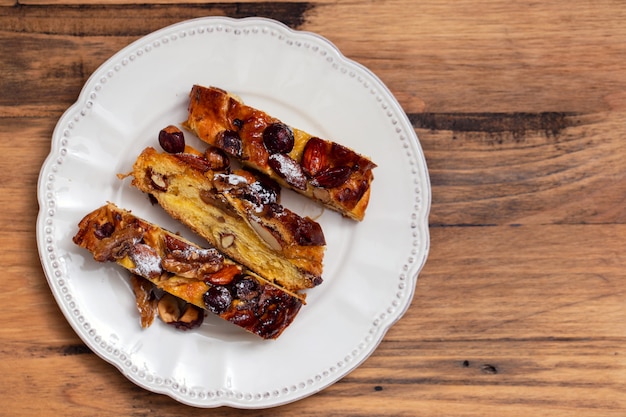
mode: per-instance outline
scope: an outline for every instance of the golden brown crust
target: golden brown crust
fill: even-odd
[[[264,112],[246,105],[232,95],[218,88],[195,85],[191,91],[187,119],[184,126],[210,145],[220,147],[237,158],[244,164],[266,174],[281,184],[309,197],[346,216],[359,221],[363,220],[369,200],[371,183],[373,179],[372,169],[377,167],[372,161],[348,148],[331,141],[315,137],[301,130],[289,126],[292,136],[287,145],[282,131],[270,136],[267,132],[286,124]]]
[[[146,148],[136,160],[132,172],[132,185],[154,197],[161,207],[173,217],[189,227],[225,254],[258,274],[291,291],[296,291],[316,286],[322,282],[323,259],[325,248],[325,239],[320,225],[309,218],[304,218],[278,204],[277,197],[248,171],[216,172],[208,169],[206,159],[197,152],[187,146],[187,152],[179,154],[158,153],[154,148]]]
[[[303,304],[303,297],[283,290],[242,266],[224,257],[214,248],[201,248],[182,238],[109,203],[86,215],[79,223],[79,229],[73,239],[74,243],[90,251],[97,262],[115,262],[135,274],[147,279],[161,289],[185,301],[215,314],[265,339],[275,339],[290,325]]]

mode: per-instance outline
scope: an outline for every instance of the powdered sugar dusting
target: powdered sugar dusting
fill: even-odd
[[[249,185],[251,192],[258,197],[258,204],[254,205],[255,211],[259,212],[263,210],[263,206],[273,203],[277,203],[277,197],[274,192],[269,190],[257,181]]]
[[[268,159],[268,163],[273,170],[291,186],[297,189],[304,190],[307,186],[307,179],[300,165],[292,158],[285,154],[272,154]]]
[[[243,176],[234,174],[227,174],[219,173],[215,175],[215,178],[223,180],[223,181],[229,185],[234,186],[248,185],[247,179]]]
[[[136,244],[130,252],[130,257],[135,266],[131,271],[136,274],[146,278],[157,275],[160,275],[162,271],[161,262],[161,258],[155,250],[149,246],[144,244]]]
[[[171,252],[175,254],[175,258],[184,259],[190,262],[202,262],[221,263],[223,260],[223,255],[216,249],[212,247],[208,248],[202,248],[189,245],[181,250],[175,250]]]

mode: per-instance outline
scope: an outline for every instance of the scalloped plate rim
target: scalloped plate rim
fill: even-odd
[[[270,19],[254,17],[239,19],[224,17],[203,17],[176,23],[153,32],[127,45],[108,59],[93,72],[85,83],[76,101],[63,114],[56,125],[53,133],[50,152],[43,163],[37,185],[40,210],[37,219],[36,235],[40,259],[47,280],[60,309],[68,322],[77,334],[99,357],[115,366],[123,375],[135,384],[153,392],[167,395],[184,404],[204,408],[224,406],[255,409],[272,407],[296,401],[321,391],[333,384],[363,363],[376,349],[388,331],[404,314],[410,306],[413,297],[418,276],[426,261],[429,252],[430,240],[428,229],[428,219],[431,201],[431,195],[425,159],[414,131],[407,132],[410,145],[415,152],[419,168],[418,175],[423,178],[420,189],[422,200],[420,204],[419,217],[415,221],[420,232],[421,250],[407,271],[409,285],[402,304],[394,311],[392,319],[387,319],[377,330],[374,341],[367,346],[367,350],[348,365],[347,369],[309,388],[296,390],[296,394],[288,393],[281,397],[264,400],[233,398],[224,395],[220,398],[200,400],[185,396],[168,386],[149,383],[137,377],[126,367],[110,355],[93,346],[93,341],[62,302],[62,295],[54,277],[60,271],[52,267],[46,251],[45,234],[48,210],[55,210],[50,205],[50,199],[45,196],[46,175],[51,175],[62,141],[64,127],[74,118],[89,99],[88,95],[95,82],[121,58],[127,56],[139,46],[148,44],[180,29],[194,27],[202,24],[213,25],[225,24],[243,27],[255,24],[276,29],[290,36],[301,38],[311,37],[332,50],[343,64],[357,68],[364,72],[371,80],[386,96],[395,114],[404,119],[399,121],[403,124],[407,123],[406,116],[392,94],[377,76],[364,66],[344,56],[334,44],[325,38],[312,32],[291,29],[282,23]]]

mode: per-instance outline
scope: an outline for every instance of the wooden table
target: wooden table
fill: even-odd
[[[0,333],[0,415],[125,416],[213,415],[348,416],[380,415],[399,416],[626,416],[626,8],[623,2],[603,0],[593,2],[427,1],[398,0],[374,1],[253,2],[187,3],[107,1],[92,5],[79,1],[0,0],[0,124],[2,227],[0,263],[4,269]],[[292,404],[261,412],[229,409],[199,410],[139,388],[89,350],[73,332],[54,301],[39,262],[34,227],[37,214],[36,184],[41,164],[49,152],[52,130],[64,110],[73,103],[89,75],[116,51],[144,35],[180,20],[209,15],[273,17],[297,29],[317,32],[335,43],[345,55],[367,66],[383,80],[402,105],[417,132],[427,160],[432,182],[431,249],[408,313],[390,330],[376,352],[352,373],[320,393]]]

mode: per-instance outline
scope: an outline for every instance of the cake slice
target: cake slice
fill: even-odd
[[[183,126],[195,133],[202,141],[222,149],[245,165],[266,174],[283,186],[290,188],[348,217],[358,221],[363,220],[369,201],[373,176],[372,169],[377,166],[371,160],[340,144],[314,136],[301,130],[288,126],[280,120],[260,110],[246,105],[237,97],[219,88],[194,85],[191,91],[187,119]]]
[[[131,272],[148,280],[164,291],[184,301],[199,307],[265,339],[275,339],[290,325],[303,304],[303,296],[286,291],[237,263],[226,258],[214,247],[200,247],[156,225],[134,216],[131,212],[109,203],[86,215],[79,223],[77,232],[73,239],[74,243],[92,253],[94,259],[99,262],[115,262]]]
[[[132,173],[132,185],[153,197],[166,212],[190,228],[227,256],[274,283],[291,291],[296,291],[314,287],[322,283],[323,260],[325,248],[325,239],[320,224],[307,217],[302,217],[278,204],[278,188],[266,185],[264,181],[246,170],[213,171],[207,156],[188,146],[184,152],[174,153],[159,152],[151,147],[145,149],[135,161]]]

